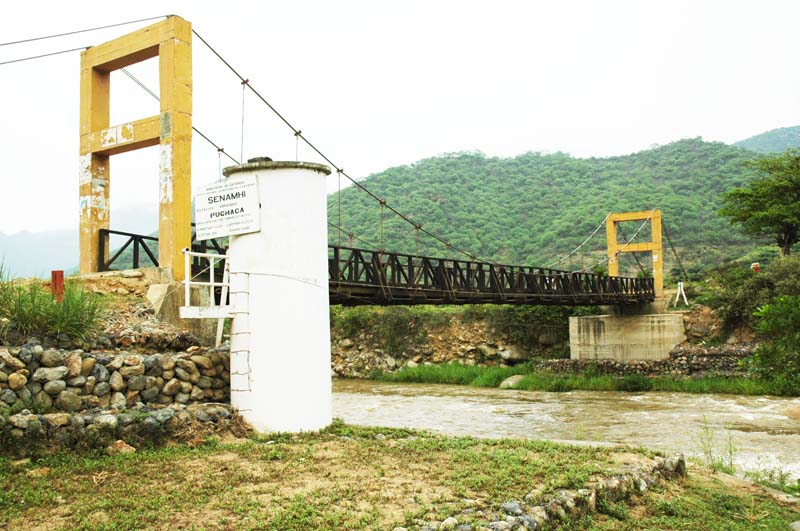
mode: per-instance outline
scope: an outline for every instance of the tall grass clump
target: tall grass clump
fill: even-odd
[[[735,463],[735,457],[738,449],[734,443],[732,431],[726,427],[726,437],[721,446],[718,441],[717,432],[709,423],[704,414],[701,430],[697,437],[696,444],[700,454],[701,459],[704,465],[716,471],[723,472],[729,474],[734,474],[736,470]]]
[[[470,385],[480,387],[496,387],[504,380],[510,376],[518,374],[524,374],[531,369],[527,366],[520,365],[513,367],[484,367],[470,366],[452,363],[435,365],[421,365],[414,367],[405,367],[395,372],[391,373],[377,371],[371,375],[372,379],[395,382],[410,383],[447,384]]]
[[[449,364],[431,365],[421,365],[414,367],[405,367],[398,371],[393,373],[376,372],[371,376],[375,379],[386,381],[409,383],[434,383],[468,385],[482,373],[483,369],[479,367],[459,365],[461,364],[447,363]]]
[[[745,471],[745,477],[750,480],[761,485],[785,492],[794,496],[800,496],[800,479],[796,479],[792,481],[790,474],[779,467],[764,467]]]
[[[26,286],[11,282],[0,269],[0,319],[5,323],[6,333],[13,331],[23,336],[32,335],[57,336],[63,334],[73,339],[86,339],[98,329],[104,306],[99,298],[72,283],[66,283],[63,298],[60,303],[38,283],[32,283]]]

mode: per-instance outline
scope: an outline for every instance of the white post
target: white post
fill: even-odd
[[[292,432],[320,430],[332,421],[332,407],[327,254],[327,202],[325,180],[331,169],[323,165],[298,162],[274,162],[267,159],[253,159],[246,164],[224,169],[225,176],[247,174],[256,175],[261,206],[260,217],[261,232],[231,236],[228,254],[232,286],[236,277],[236,301],[247,298],[247,314],[235,315],[232,324],[231,359],[231,403],[256,430],[262,432]],[[247,293],[241,293],[241,286],[247,286]]]
[[[208,285],[209,293],[209,306],[215,306],[215,295],[214,291],[215,287],[215,277],[214,273],[215,263],[215,257],[209,257],[209,287]]]
[[[184,306],[191,306],[190,289],[190,282],[192,277],[191,272],[191,260],[188,248],[183,250],[184,253],[185,277],[183,281],[184,285],[184,291],[185,295],[184,302]]]
[[[677,307],[679,300],[679,299],[682,295],[684,303],[687,307],[688,305],[688,301],[685,292],[684,288],[684,284],[681,280],[681,282],[678,282],[678,289],[676,295],[675,303],[674,306]]]
[[[221,292],[220,303],[221,306],[225,306],[228,298],[229,286],[230,279],[229,272],[229,262],[227,259],[223,259],[223,277],[222,281],[223,283]],[[215,347],[219,347],[222,341],[225,318],[218,319],[215,344]]]

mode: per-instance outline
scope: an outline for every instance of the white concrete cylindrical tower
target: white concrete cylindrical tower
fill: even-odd
[[[330,167],[313,163],[273,161],[260,157],[242,165],[225,168],[224,176],[255,175],[261,204],[259,232],[231,237],[228,253],[231,278],[231,304],[237,313],[233,318],[231,338],[231,403],[256,430],[262,432],[293,432],[318,430],[330,424],[332,417],[328,276],[326,175],[330,174]]]

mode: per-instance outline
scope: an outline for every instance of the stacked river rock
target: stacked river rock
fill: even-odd
[[[45,349],[35,340],[29,340],[25,345],[11,349],[0,347],[0,400],[10,407],[20,402],[27,406],[35,404],[43,409],[70,412],[95,408],[132,407],[138,404],[162,405],[228,401],[229,397],[230,366],[228,353],[224,351],[209,351],[197,346],[189,347],[186,352],[155,354],[134,354],[126,352],[92,352]]]
[[[346,378],[368,378],[373,371],[391,372],[405,367],[412,368],[422,364],[456,363],[460,365],[490,367],[530,363],[533,370],[544,370],[558,373],[573,374],[589,370],[614,376],[639,375],[655,376],[662,375],[679,375],[684,376],[708,374],[744,376],[747,370],[742,361],[752,356],[756,348],[756,344],[744,344],[713,346],[681,344],[675,347],[667,359],[619,361],[610,359],[580,360],[541,357],[533,355],[517,345],[496,343],[480,343],[476,345],[462,343],[454,350],[436,350],[425,345],[416,346],[392,355],[377,347],[373,338],[360,334],[355,341],[349,338],[333,339],[331,348],[333,375]]]
[[[131,409],[99,408],[73,413],[49,413],[37,415],[26,409],[7,418],[0,416],[0,439],[4,444],[0,449],[0,453],[21,456],[37,454],[42,446],[91,449],[106,447],[107,454],[135,450],[123,441],[139,444],[146,442],[153,444],[169,434],[177,439],[187,439],[191,440],[192,436],[207,435],[227,430],[240,436],[248,429],[238,422],[229,405],[223,404],[173,404],[156,408],[139,403]]]
[[[577,373],[591,369],[600,373],[616,376],[637,375],[653,376],[666,375],[695,376],[707,374],[734,376],[747,376],[746,368],[741,361],[752,356],[756,346],[752,344],[710,347],[695,345],[678,345],[670,352],[669,358],[662,360],[640,360],[620,361],[608,359],[584,360],[561,359],[543,360],[532,361],[533,370],[545,370],[561,373]]]

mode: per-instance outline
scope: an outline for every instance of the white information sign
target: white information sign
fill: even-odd
[[[194,200],[196,231],[196,239],[199,241],[260,231],[260,206],[256,178],[253,174],[224,179],[210,184],[200,193],[195,195]]]

